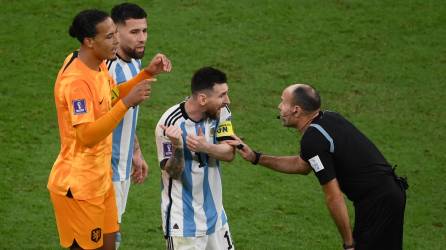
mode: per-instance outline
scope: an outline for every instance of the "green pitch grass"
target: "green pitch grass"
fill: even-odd
[[[189,92],[189,84],[192,73],[201,66],[210,64],[228,73],[235,131],[254,148],[266,153],[286,155],[299,153],[299,137],[294,130],[283,128],[275,118],[282,88],[293,82],[307,82],[315,86],[322,95],[324,108],[341,112],[374,141],[391,163],[398,164],[398,174],[407,175],[410,183],[406,213],[404,243],[405,249],[446,249],[446,153],[445,79],[446,75],[446,5],[441,0],[379,1],[326,0],[320,1],[198,1],[136,1],[149,12],[149,38],[145,63],[158,51],[167,54],[173,62],[173,72],[159,77],[150,100],[141,106],[138,135],[150,167],[149,179],[142,185],[132,186],[122,228],[123,238],[122,249],[164,249],[160,222],[160,173],[156,158],[154,139],[154,127],[160,116],[167,108],[183,99]],[[58,128],[53,97],[53,85],[58,70],[66,55],[78,47],[78,42],[68,36],[67,31],[73,17],[80,10],[94,7],[109,11],[118,1],[0,1],[0,221],[0,249],[59,249],[57,231],[46,185],[48,175],[59,150]],[[237,249],[340,249],[342,242],[325,206],[322,191],[314,175],[302,176],[281,174],[248,164],[237,157],[236,161],[223,165],[224,204]]]

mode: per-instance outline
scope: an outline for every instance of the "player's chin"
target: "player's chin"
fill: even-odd
[[[113,60],[117,58],[116,52],[115,54],[109,55],[107,58],[107,60]]]
[[[111,60],[116,59],[117,55],[117,48],[113,48],[110,52],[107,58],[109,60]]]
[[[144,56],[144,51],[136,53],[135,54],[134,58],[137,59],[142,59]]]
[[[141,59],[144,55],[145,51],[145,47],[139,47],[135,49],[135,52],[136,56],[140,57]]]

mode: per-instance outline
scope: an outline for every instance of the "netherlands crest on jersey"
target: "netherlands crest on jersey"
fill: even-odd
[[[85,99],[76,99],[78,100],[73,100],[73,107],[74,113],[75,115],[80,114],[87,113],[86,104],[86,103]]]

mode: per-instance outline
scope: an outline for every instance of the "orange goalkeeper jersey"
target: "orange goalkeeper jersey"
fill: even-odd
[[[77,56],[77,51],[66,58],[64,63],[57,76],[54,90],[61,144],[60,152],[54,164],[50,174],[47,187],[50,191],[64,196],[70,190],[74,198],[81,200],[89,199],[103,195],[108,191],[111,184],[111,161],[112,139],[111,134],[92,147],[83,146],[76,138],[75,126],[84,123],[93,122],[108,112],[112,108],[111,95],[111,88],[115,86],[113,79],[109,76],[108,70],[104,62],[100,64],[100,71],[95,71],[87,67]]]

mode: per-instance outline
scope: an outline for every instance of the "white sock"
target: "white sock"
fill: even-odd
[[[115,244],[116,250],[118,250],[120,246],[121,240],[121,236],[120,232],[117,232],[115,235]]]

